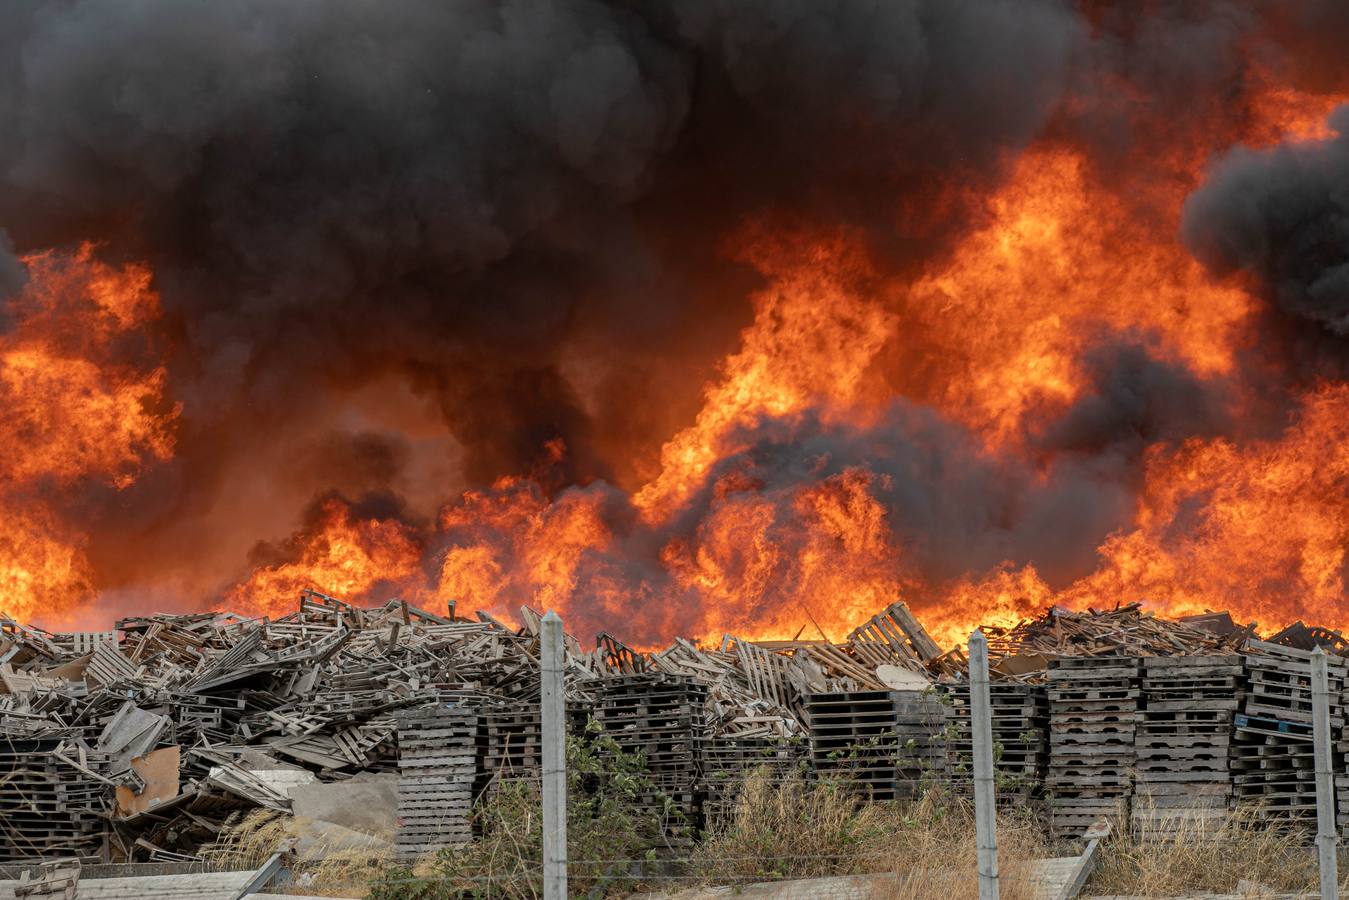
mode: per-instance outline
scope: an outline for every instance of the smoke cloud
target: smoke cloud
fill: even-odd
[[[1215,388],[1128,338],[1108,339],[1084,361],[1091,390],[1028,437],[1036,462],[992,460],[972,434],[900,399],[866,428],[844,429],[811,414],[739,436],[747,450],[722,460],[682,516],[658,535],[640,526],[626,493],[664,439],[691,420],[702,388],[750,315],[746,299],[764,276],[726,250],[727,236],[753,222],[863,233],[880,278],[918,272],[985,212],[980,204],[1027,143],[1045,136],[1088,146],[1097,165],[1124,178],[1180,127],[1199,130],[1239,115],[1252,35],[1269,27],[1307,84],[1334,84],[1343,5],[1325,2],[1120,5],[1062,0],[678,0],[660,5],[598,0],[232,2],[12,0],[0,55],[0,297],[23,284],[16,253],[94,239],[108,261],[143,260],[153,268],[166,319],[168,398],[182,404],[173,459],[90,512],[94,527],[119,535],[176,534],[164,547],[210,542],[182,523],[209,510],[238,460],[288,458],[278,477],[326,485],[302,516],[301,537],[316,529],[326,501],[360,496],[355,511],[431,531],[396,493],[411,443],[364,422],[314,439],[313,422],[365,384],[396,378],[427,402],[455,441],[462,488],[522,473],[550,500],[597,493],[622,551],[583,577],[615,577],[672,598],[658,555],[673,539],[694,543],[733,471],[788,519],[802,487],[866,470],[909,565],[933,580],[949,579],[1008,560],[1034,561],[1051,580],[1082,573],[1103,537],[1126,521],[1142,448],[1222,427]],[[1333,142],[1227,155],[1187,206],[1183,235],[1197,256],[1219,273],[1247,272],[1283,314],[1339,337],[1349,334],[1349,112]],[[254,563],[282,563],[303,540],[257,545]],[[140,562],[118,538],[93,551]],[[451,526],[437,539],[451,549],[463,536]]]
[[[0,228],[0,335],[7,331],[11,323],[11,313],[4,305],[7,300],[19,293],[26,282],[26,271],[15,256],[13,244],[7,233]]]
[[[1286,144],[1264,152],[1237,147],[1214,166],[1204,185],[1188,199],[1181,233],[1197,257],[1221,275],[1241,271],[1254,278],[1262,292],[1280,312],[1300,322],[1318,327],[1341,337],[1349,337],[1349,106],[1341,107],[1330,120],[1337,136],[1323,142]]]
[[[750,213],[808,213],[821,223],[858,221],[889,233],[900,214],[886,187],[996,178],[999,153],[1027,142],[1052,112],[1080,28],[1059,2],[956,4],[919,0],[896,4],[683,3],[653,11],[587,0],[399,4],[389,9],[349,0],[277,5],[257,0],[201,7],[160,0],[113,3],[23,3],[0,84],[0,112],[12,126],[0,147],[0,218],[26,247],[97,236],[106,254],[147,258],[185,339],[172,370],[188,429],[276,410],[300,382],[328,388],[350,384],[355,374],[400,369],[437,397],[474,481],[528,467],[544,437],[566,439],[575,480],[609,473],[586,432],[612,410],[588,408],[562,373],[562,353],[582,333],[628,363],[710,319],[697,273],[729,269],[717,243],[728,228]],[[594,394],[626,405],[623,391]]]

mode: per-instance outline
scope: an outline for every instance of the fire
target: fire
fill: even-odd
[[[350,537],[357,524],[340,515],[298,562],[259,570],[230,599],[268,611],[309,583],[359,597],[375,586],[510,619],[521,604],[560,609],[582,634],[608,628],[652,644],[678,633],[716,642],[725,631],[752,638],[843,637],[850,628],[897,597],[909,597],[939,639],[954,644],[979,622],[1010,625],[1053,604],[1082,607],[1140,599],[1172,615],[1221,606],[1248,617],[1304,616],[1334,623],[1342,585],[1346,520],[1333,487],[1344,466],[1327,465],[1326,451],[1343,443],[1335,418],[1346,402],[1340,388],[1310,396],[1283,435],[1258,441],[1197,440],[1148,448],[1133,522],[1101,545],[1097,570],[1056,591],[1031,564],[1010,563],[945,584],[925,581],[882,500],[888,477],[862,465],[767,486],[741,456],[751,449],[756,428],[771,421],[788,430],[808,415],[821,427],[865,428],[880,407],[877,367],[896,357],[900,390],[978,435],[989,458],[1037,458],[1030,437],[1089,389],[1088,355],[1105,341],[1128,341],[1204,380],[1232,375],[1257,305],[1239,284],[1216,283],[1174,238],[1182,201],[1201,173],[1182,170],[1168,190],[1126,200],[1103,182],[1080,151],[1047,141],[1024,152],[1004,187],[986,200],[984,219],[935,267],[907,285],[877,276],[853,234],[811,239],[752,229],[735,251],[767,277],[737,351],[725,359],[694,422],[665,443],[658,475],[629,495],[607,485],[573,486],[549,498],[542,478],[507,478],[448,503],[424,543],[434,549],[434,566],[418,571],[414,538],[403,530],[380,566],[365,539]],[[1286,99],[1268,104],[1286,123],[1299,121]],[[1281,520],[1279,537],[1266,534],[1271,517]]]
[[[59,514],[78,500],[78,491],[94,483],[119,491],[129,488],[147,466],[172,457],[177,406],[167,400],[167,372],[151,353],[127,354],[125,343],[138,338],[159,317],[159,300],[146,267],[131,265],[116,269],[94,259],[94,247],[87,244],[70,253],[45,252],[24,258],[30,281],[8,310],[14,325],[0,336],[0,445],[10,449],[0,460],[0,515],[7,523],[0,544],[0,607],[12,615],[52,614],[80,606],[97,588],[86,557],[87,535]]]
[[[522,604],[560,609],[578,635],[603,630],[648,647],[680,634],[715,643],[725,631],[751,638],[825,637],[834,641],[893,599],[907,599],[941,641],[954,644],[979,622],[1008,625],[1054,604],[1077,608],[1139,599],[1170,615],[1220,608],[1273,625],[1299,617],[1342,628],[1349,535],[1349,384],[1281,384],[1292,413],[1281,429],[1256,419],[1272,405],[1250,371],[1265,302],[1247,282],[1213,277],[1177,238],[1182,208],[1213,158],[1234,145],[1327,140],[1326,115],[1343,97],[1300,91],[1253,67],[1231,102],[1199,110],[1190,140],[1111,163],[1058,126],[1028,140],[993,188],[938,184],[922,195],[973,212],[932,256],[896,264],[879,257],[887,242],[844,226],[782,225],[774,212],[738,222],[722,242],[728,256],[756,270],[763,285],[748,298],[752,318],[701,392],[701,407],[631,471],[656,472],[645,484],[566,483],[563,440],[540,446],[540,468],[465,489],[415,518],[398,509],[369,515],[362,504],[325,493],[292,538],[260,545],[219,594],[191,599],[271,616],[286,613],[307,586],[357,602],[401,596],[419,603],[511,618]],[[130,497],[148,471],[173,459],[181,427],[165,348],[184,322],[164,323],[150,268],[100,262],[96,246],[27,255],[28,286],[3,311],[12,324],[0,334],[0,517],[0,608],[19,617],[79,610],[101,587],[82,513],[91,495]],[[1220,396],[1229,434],[1142,435],[1119,459],[1089,459],[1124,497],[1120,514],[1081,543],[1089,558],[1064,576],[1008,539],[960,573],[932,562],[935,536],[904,530],[905,512],[959,500],[905,491],[892,435],[931,420],[950,443],[923,447],[935,472],[964,466],[1043,488],[1070,454],[1044,437],[1098,388],[1099,358],[1124,347]],[[1021,496],[1011,491],[978,527],[1010,534]],[[1143,110],[1147,99],[1119,78],[1120,103]]]
[[[952,642],[982,622],[1006,627],[1053,604],[1075,609],[1100,608],[1140,598],[1152,609],[1174,617],[1226,608],[1238,619],[1276,628],[1297,618],[1339,629],[1349,628],[1343,602],[1349,537],[1349,518],[1345,512],[1344,485],[1349,478],[1349,386],[1325,386],[1304,397],[1297,413],[1281,435],[1240,445],[1228,439],[1191,440],[1176,448],[1155,447],[1146,463],[1146,480],[1134,526],[1111,535],[1100,549],[1100,569],[1056,593],[1038,576],[1033,565],[1016,570],[1004,567],[975,582],[964,581],[937,605],[949,614],[934,622],[934,631]]]
[[[847,631],[901,594],[899,552],[893,541],[882,504],[874,497],[875,482],[883,476],[852,468],[840,474],[792,489],[786,504],[751,490],[726,490],[689,542],[671,541],[662,557],[679,586],[702,597],[701,607],[713,613],[700,622],[696,636],[718,640],[724,631],[751,639],[792,637],[805,631],[805,637],[840,640]]]
[[[1080,597],[1138,596],[1174,615],[1227,607],[1244,620],[1258,620],[1266,626],[1282,626],[1286,619],[1301,618],[1341,629],[1349,624],[1343,605],[1349,525],[1344,506],[1344,486],[1349,480],[1349,386],[1325,386],[1304,397],[1292,421],[1279,437],[1240,444],[1224,439],[1191,441],[1172,451],[1157,450],[1148,461],[1147,477],[1135,529],[1112,537],[1101,550],[1106,562],[1101,571],[1071,591]]]
[[[1123,200],[1093,178],[1080,152],[1046,145],[1029,150],[1021,158],[1008,184],[988,201],[988,222],[960,244],[945,267],[922,277],[912,286],[908,308],[913,326],[933,339],[942,377],[914,387],[922,397],[986,436],[991,446],[1005,443],[1020,435],[1028,423],[1065,408],[1084,388],[1083,358],[1088,349],[1115,334],[1141,341],[1162,357],[1178,360],[1202,376],[1228,372],[1240,329],[1253,304],[1238,288],[1211,284],[1203,270],[1169,234],[1174,234],[1183,192],[1168,206],[1167,238],[1158,240],[1156,223],[1140,218]]]
[[[338,597],[358,601],[379,584],[404,584],[413,581],[420,568],[421,548],[414,533],[396,519],[369,519],[353,516],[350,506],[338,498],[329,498],[320,505],[315,526],[294,538],[282,549],[286,561],[258,565],[246,580],[230,589],[225,598],[228,607],[257,614],[283,615],[292,611],[300,591],[318,584]]]
[[[651,519],[658,520],[673,513],[703,481],[714,462],[740,450],[735,434],[764,416],[785,420],[812,406],[831,416],[849,414],[860,396],[864,375],[896,326],[896,318],[872,297],[859,293],[857,287],[871,280],[864,258],[841,237],[802,246],[791,241],[786,250],[772,239],[760,236],[749,241],[740,253],[773,279],[773,286],[755,297],[755,321],[743,332],[741,348],[724,362],[721,380],[707,387],[703,407],[693,425],[677,434],[661,449],[662,472],[635,494],[634,502]]]

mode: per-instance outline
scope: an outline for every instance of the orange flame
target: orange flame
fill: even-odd
[[[257,614],[279,616],[293,611],[299,594],[306,588],[321,586],[324,591],[348,600],[359,601],[378,583],[406,584],[413,581],[420,567],[421,547],[409,529],[397,520],[361,519],[353,517],[349,506],[339,499],[328,499],[321,505],[318,523],[310,531],[292,540],[291,561],[256,567],[247,580],[231,588],[225,598],[230,608]]]
[[[737,350],[723,361],[694,420],[664,443],[656,476],[630,494],[600,482],[546,494],[547,479],[507,478],[449,501],[432,527],[357,515],[344,500],[324,500],[314,521],[289,541],[258,554],[250,573],[226,592],[225,601],[242,611],[281,615],[307,586],[359,602],[393,595],[509,617],[520,604],[555,608],[587,627],[663,640],[678,633],[714,641],[725,631],[751,638],[842,637],[857,623],[900,596],[909,600],[941,641],[954,644],[979,622],[1009,625],[1054,603],[1076,608],[1141,599],[1172,615],[1219,607],[1275,625],[1298,616],[1342,628],[1349,521],[1349,385],[1324,384],[1306,392],[1285,430],[1274,436],[1195,439],[1145,450],[1130,520],[1099,546],[1097,569],[1062,587],[1049,585],[1033,565],[1008,562],[946,583],[928,583],[890,519],[888,476],[862,464],[809,470],[787,487],[763,485],[736,462],[760,424],[819,421],[828,428],[864,429],[896,394],[975,434],[983,458],[1040,473],[1045,462],[1030,438],[1090,389],[1090,352],[1117,337],[1141,343],[1155,356],[1208,380],[1235,375],[1259,305],[1240,284],[1213,281],[1176,239],[1182,202],[1201,177],[1203,159],[1239,139],[1254,144],[1325,137],[1324,115],[1337,99],[1271,86],[1251,94],[1245,130],[1151,163],[1166,175],[1126,189],[1095,169],[1087,152],[1044,138],[1025,150],[961,239],[917,276],[883,276],[856,234],[781,232],[762,222],[734,236],[733,252],[766,277]],[[26,258],[32,282],[13,305],[15,327],[0,337],[0,441],[24,449],[0,461],[0,606],[19,616],[80,603],[98,589],[86,555],[88,536],[61,513],[63,499],[88,482],[125,491],[147,467],[172,456],[176,410],[167,399],[166,368],[144,347],[127,360],[126,337],[151,331],[160,311],[148,269],[104,266],[87,246],[72,254],[46,253]],[[545,448],[551,465],[566,452],[558,441]],[[1232,411],[1239,419],[1246,397],[1232,396]]]
[[[865,426],[884,398],[877,367],[892,365],[894,386],[982,436],[986,454],[1035,462],[1026,435],[1080,398],[1089,385],[1084,361],[1090,350],[1116,334],[1142,343],[1155,355],[1207,379],[1232,374],[1257,304],[1239,285],[1214,282],[1176,239],[1181,203],[1200,175],[1188,160],[1150,194],[1125,198],[1093,173],[1084,154],[1046,142],[1025,151],[1005,185],[985,202],[985,215],[943,262],[907,285],[880,279],[850,235],[810,239],[752,231],[737,251],[769,277],[769,286],[754,297],[754,319],[710,386],[695,421],[664,444],[658,475],[629,496],[603,485],[571,488],[550,499],[532,479],[510,478],[446,505],[430,545],[441,546],[432,579],[416,570],[414,541],[401,531],[383,564],[341,515],[329,524],[341,539],[278,569],[262,568],[231,599],[267,610],[308,583],[360,595],[383,577],[390,587],[507,617],[521,604],[555,608],[595,628],[716,640],[725,631],[752,638],[842,637],[856,624],[901,595],[910,599],[940,640],[954,644],[980,622],[1008,625],[1055,604],[1076,608],[1142,599],[1171,615],[1218,608],[1276,623],[1300,615],[1339,626],[1349,522],[1343,500],[1349,387],[1325,387],[1307,396],[1284,434],[1262,440],[1200,439],[1147,450],[1134,519],[1100,546],[1098,570],[1057,591],[1031,565],[1006,564],[947,585],[923,583],[878,499],[887,477],[860,466],[798,484],[776,497],[737,469],[721,471],[719,464],[747,448],[747,432],[762,420],[792,421],[808,412],[827,424]],[[1305,117],[1325,104],[1288,95],[1260,100],[1252,129],[1253,142],[1279,127],[1310,135]],[[696,521],[680,523],[696,496],[706,501]],[[334,547],[362,548],[339,559]]]
[[[79,529],[63,523],[56,511],[80,483],[101,482],[119,490],[129,487],[148,464],[171,457],[173,450],[173,425],[179,409],[166,401],[166,371],[162,365],[127,362],[116,343],[150,325],[160,313],[149,270],[133,265],[117,269],[94,260],[93,247],[86,245],[71,253],[47,252],[25,257],[30,282],[10,306],[15,325],[0,337],[0,444],[10,449],[0,461],[0,516],[5,522],[5,534],[0,540],[0,609],[23,618],[40,611],[50,614],[77,606],[91,597],[96,586],[85,555],[87,536]]]

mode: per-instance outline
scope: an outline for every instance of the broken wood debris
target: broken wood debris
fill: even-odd
[[[310,781],[337,782],[364,772],[440,778],[437,789],[463,806],[503,779],[538,777],[539,612],[523,606],[513,627],[486,613],[441,615],[398,599],[368,609],[305,590],[295,612],[274,619],[223,612],[127,617],[111,632],[56,633],[0,618],[0,862],[67,856],[91,862],[189,860],[231,820],[249,809],[290,810],[289,789]],[[566,636],[567,705],[627,746],[647,753],[657,781],[684,815],[663,837],[683,839],[700,819],[725,814],[729,794],[753,767],[764,766],[772,778],[835,773],[860,776],[877,797],[907,797],[963,759],[969,723],[960,717],[965,660],[958,648],[944,654],[905,603],[897,601],[853,630],[845,640],[751,640],[729,635],[711,648],[680,638],[661,651],[645,652],[603,633],[592,651]],[[1222,612],[1170,623],[1133,604],[1082,612],[1055,609],[1010,628],[987,627],[1003,709],[1004,777],[1018,779],[1025,800],[1047,787],[1063,834],[1131,792],[1087,793],[1081,781],[1149,761],[1143,799],[1162,807],[1195,790],[1170,788],[1166,771],[1173,761],[1218,755],[1229,710],[1213,708],[1217,729],[1202,741],[1172,731],[1164,715],[1135,729],[1136,709],[1121,710],[1128,726],[1098,724],[1099,704],[1139,699],[1096,694],[1110,687],[1068,661],[1087,656],[1132,666],[1125,691],[1144,685],[1143,711],[1180,691],[1226,690],[1147,659],[1200,657],[1205,678],[1229,678],[1214,657],[1239,653],[1252,684],[1234,728],[1233,768],[1257,757],[1270,774],[1237,778],[1205,770],[1203,795],[1267,793],[1283,778],[1266,759],[1284,753],[1290,768],[1301,768],[1299,737],[1308,710],[1301,670],[1305,646],[1348,647],[1338,634],[1298,623],[1264,644]],[[473,721],[447,770],[426,774],[412,771],[444,756],[421,721],[450,713]],[[459,826],[453,835],[409,830],[399,850],[468,838]],[[1052,716],[1048,737],[1039,736],[1048,695]],[[929,688],[942,683],[950,715]]]
[[[1074,612],[1053,607],[1038,618],[1025,620],[1010,628],[987,626],[981,628],[989,642],[990,652],[995,658],[1031,654],[1053,657],[1091,656],[1131,656],[1136,657],[1186,655],[1190,656],[1230,653],[1241,649],[1250,637],[1250,631],[1238,629],[1221,634],[1200,625],[1162,619],[1144,611],[1140,602],[1134,602],[1106,610]],[[1043,680],[1045,673],[1041,672],[1030,680]]]

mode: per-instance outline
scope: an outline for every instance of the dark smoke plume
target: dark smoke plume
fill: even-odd
[[[1281,313],[1298,321],[1349,339],[1349,106],[1340,108],[1330,120],[1337,136],[1323,142],[1286,144],[1265,152],[1236,148],[1214,166],[1204,185],[1187,200],[1182,234],[1196,256],[1218,273],[1244,272],[1255,279],[1261,291]]]
[[[1231,424],[1221,402],[1219,386],[1202,381],[1182,365],[1153,358],[1144,347],[1136,343],[1105,343],[1090,348],[1082,361],[1093,386],[1037,435],[1034,442],[1041,450],[1095,456],[1117,456],[1126,460],[1135,459],[1147,446],[1158,441],[1178,441],[1192,436],[1214,434]]]
[[[475,481],[529,467],[542,437],[567,439],[572,480],[608,474],[587,432],[632,403],[622,390],[596,393],[614,409],[586,409],[560,368],[567,343],[583,332],[619,361],[637,361],[727,315],[713,310],[700,273],[728,270],[716,242],[745,216],[765,212],[867,224],[893,235],[898,187],[996,179],[1000,154],[1031,139],[1057,103],[1070,50],[1081,37],[1077,19],[1058,2],[683,3],[645,8],[586,0],[379,4],[342,0],[280,5],[256,0],[226,4],[51,2],[27,1],[11,12],[0,71],[0,116],[10,125],[0,147],[0,219],[26,248],[101,237],[108,255],[148,258],[184,339],[172,371],[189,430],[250,417],[269,430],[301,384],[340,389],[374,370],[403,370],[436,395]],[[924,244],[935,223],[925,220],[898,241]],[[704,350],[709,362],[725,349],[722,335]]]
[[[910,272],[943,251],[1021,148],[1044,132],[1093,147],[1103,171],[1240,112],[1245,49],[1268,20],[1309,83],[1335,84],[1342,5],[1324,0],[1127,4],[1057,0],[684,0],[644,5],[618,0],[328,0],[185,3],[180,0],[9,0],[0,48],[0,222],[22,252],[94,238],[107,258],[146,260],[154,269],[173,343],[168,394],[183,405],[175,462],[145,477],[101,514],[108,533],[194,532],[182,524],[210,507],[229,463],[287,439],[302,406],[323,410],[370,380],[394,376],[428,397],[461,448],[465,483],[539,470],[545,494],[601,490],[615,519],[632,516],[621,491],[598,479],[632,480],[629,456],[651,452],[695,410],[701,383],[735,341],[757,273],[727,257],[725,237],[748,221],[854,228],[868,235],[885,274]],[[1099,541],[1128,511],[1127,469],[1142,444],[1209,428],[1216,415],[1205,386],[1138,351],[1114,348],[1088,362],[1096,390],[1035,437],[1052,470],[1048,481],[989,462],[960,429],[901,402],[873,431],[847,436],[813,421],[765,426],[751,454],[731,460],[784,499],[793,480],[863,464],[887,477],[885,501],[899,534],[935,578],[1010,559],[1035,559],[1051,575],[1078,572]],[[1342,140],[1320,150],[1233,158],[1195,199],[1185,228],[1205,260],[1265,278],[1282,308],[1325,329],[1343,331],[1341,200],[1294,190],[1326,243],[1279,214],[1280,192],[1257,185],[1258,206],[1218,199],[1254,179],[1344,181]],[[387,496],[408,449],[373,433],[298,449],[295,466],[347,495]],[[664,536],[637,533],[615,568],[654,558]],[[0,294],[22,275],[0,241]],[[1266,246],[1286,232],[1305,241],[1300,251]],[[539,466],[557,438],[567,447],[560,463]],[[411,517],[392,500],[381,515]]]
[[[11,325],[12,315],[5,302],[20,292],[26,281],[26,272],[14,253],[13,244],[5,230],[0,229],[0,334],[4,334]]]

